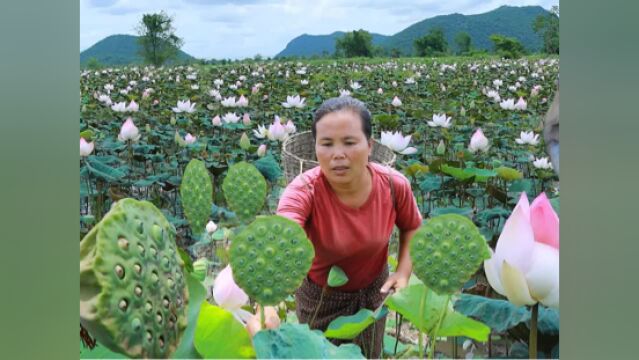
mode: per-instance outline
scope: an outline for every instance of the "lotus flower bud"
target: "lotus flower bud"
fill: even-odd
[[[213,233],[217,230],[217,226],[213,221],[209,221],[206,226],[206,230],[208,234],[212,234]]]
[[[250,140],[246,133],[244,132],[241,137],[240,142],[240,147],[244,150],[248,150],[250,147]]]
[[[260,157],[263,157],[265,155],[266,151],[266,146],[265,144],[261,144],[258,149],[257,151],[257,155]]]
[[[440,156],[445,154],[446,148],[444,143],[441,139],[436,149],[436,150],[437,155],[441,155]]]

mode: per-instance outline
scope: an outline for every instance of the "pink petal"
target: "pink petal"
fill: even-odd
[[[239,308],[247,303],[249,299],[245,292],[235,283],[230,265],[227,265],[217,276],[214,283],[213,295],[216,303],[227,310]]]
[[[534,232],[535,242],[544,243],[557,249],[559,249],[559,219],[551,205],[545,193],[542,192],[533,202],[530,209],[531,215],[530,221]]]
[[[522,192],[520,199],[515,208],[506,222],[497,242],[495,251],[498,259],[506,260],[513,266],[517,268],[524,273],[528,271],[531,261],[530,257],[534,244],[534,234],[529,220],[530,214],[528,199],[525,192]]]

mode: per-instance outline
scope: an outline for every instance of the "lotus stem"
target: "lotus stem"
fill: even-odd
[[[532,307],[531,324],[530,328],[529,347],[529,359],[537,359],[537,328],[538,312],[538,308],[539,304],[537,303]]]
[[[260,315],[260,319],[261,329],[266,329],[265,320],[265,314],[264,309],[262,306],[258,306],[259,308]]]
[[[421,322],[424,318],[425,302],[427,295],[427,289],[428,288],[424,287],[424,292],[420,302],[419,314],[419,318]],[[418,345],[419,357],[421,360],[424,356],[423,338],[423,334],[419,326],[418,329]]]
[[[437,334],[445,316],[451,296],[449,295],[448,295],[442,311],[439,317],[437,325],[434,330],[432,334],[432,341],[429,340],[430,351],[429,352],[429,357],[430,359],[434,359],[436,343],[436,340]]]

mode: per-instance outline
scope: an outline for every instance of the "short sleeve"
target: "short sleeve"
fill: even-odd
[[[301,226],[304,227],[311,212],[313,200],[313,190],[303,178],[303,174],[298,176],[286,187],[279,200],[277,211],[277,215],[280,215],[295,221]]]
[[[407,231],[417,229],[422,223],[422,216],[417,205],[416,200],[413,194],[410,183],[407,178],[398,172],[394,172],[392,178],[394,182],[396,201],[396,209],[397,215],[395,223],[400,230]]]

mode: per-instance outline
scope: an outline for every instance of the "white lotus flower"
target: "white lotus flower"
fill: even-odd
[[[126,102],[119,102],[112,105],[111,104],[111,109],[116,112],[126,112]]]
[[[499,102],[501,99],[499,93],[496,91],[491,89],[486,92],[486,96],[493,99],[495,102]]]
[[[493,81],[493,85],[497,88],[498,88],[503,85],[503,81],[498,79],[494,80]]]
[[[547,170],[553,169],[552,164],[549,160],[548,157],[543,157],[541,158],[536,158],[533,162],[533,166],[538,169],[549,169]]]
[[[102,94],[98,96],[98,100],[106,106],[110,106],[112,104],[112,100],[111,99],[108,95]]]
[[[138,129],[134,124],[130,116],[123,124],[121,128],[120,132],[118,136],[118,140],[123,141],[138,141],[141,136]]]
[[[222,118],[222,120],[226,123],[237,123],[240,119],[240,117],[234,113],[226,113]]]
[[[215,79],[214,81],[214,85],[219,88],[219,86],[223,85],[224,83],[225,82],[221,79]]]
[[[396,96],[395,96],[392,101],[391,104],[392,105],[395,107],[398,107],[402,105],[402,103],[400,99]]]
[[[225,107],[234,107],[236,106],[235,97],[227,97],[229,98],[225,98],[221,101],[221,105]]]
[[[414,78],[410,77],[405,80],[405,84],[410,85],[415,84],[415,82]]]
[[[384,145],[397,152],[401,154],[407,155],[416,153],[417,149],[414,147],[407,147],[411,139],[411,135],[404,136],[399,132],[386,132],[381,132],[381,137],[380,142]]]
[[[441,113],[443,114],[434,114],[432,118],[433,119],[432,121],[428,121],[427,124],[432,127],[438,127],[449,128],[451,125],[451,117],[447,117],[445,113]]]
[[[209,221],[206,226],[206,230],[208,234],[210,234],[214,233],[217,229],[218,226],[212,221]]]
[[[382,88],[381,87],[377,89],[377,93],[381,95],[382,93],[383,95],[383,91],[384,92]]]
[[[339,89],[340,97],[346,96],[350,96],[351,94],[351,92],[347,90],[343,89]]]
[[[357,90],[361,88],[362,86],[357,82],[355,82],[351,81],[350,86],[353,90]]]
[[[221,97],[219,90],[216,89],[212,89],[209,91],[209,95],[212,97],[218,98],[218,97],[222,98]]]
[[[478,128],[471,138],[469,146],[469,151],[472,153],[479,151],[487,152],[490,146],[488,140],[485,136],[480,128]]]
[[[299,108],[303,108],[305,104],[304,105],[305,98],[303,98],[298,95],[294,96],[287,96],[287,101],[280,104],[286,108],[293,108],[291,107]]]
[[[222,124],[222,122],[219,115],[216,115],[212,120],[212,125],[215,126],[221,126]]]
[[[293,120],[289,120],[285,126],[285,130],[287,134],[290,134],[295,132],[296,130],[296,128],[292,121]]]
[[[517,110],[524,111],[527,109],[527,104],[525,100],[521,97],[520,97],[516,104],[515,102],[514,108]]]
[[[248,106],[249,102],[247,98],[243,97],[245,96],[243,95],[242,94],[235,104],[238,107],[244,107]]]
[[[300,80],[301,85],[308,85],[309,83],[309,81],[305,79],[301,79],[303,80]]]
[[[520,133],[520,138],[516,139],[516,143],[520,144],[524,144],[537,145],[539,142],[539,135],[534,133],[533,131],[527,132],[523,131],[521,132]]]
[[[261,125],[258,125],[258,129],[256,131],[254,128],[253,132],[256,137],[260,139],[261,139],[265,138],[268,134],[268,131],[265,126]]]
[[[509,110],[515,110],[515,103],[514,99],[511,98],[500,102],[500,106],[502,109]]]
[[[176,113],[186,112],[187,113],[191,113],[195,112],[195,107],[196,103],[191,104],[190,100],[185,100],[187,101],[178,101],[177,103],[177,107],[173,107],[172,110]]]
[[[234,282],[231,266],[227,265],[217,276],[214,281],[213,296],[216,304],[232,313],[238,321],[244,323],[254,315],[249,312],[241,308],[249,302],[249,296]]]
[[[80,156],[84,157],[89,155],[93,152],[94,148],[94,142],[88,142],[82,137],[80,137]]]

